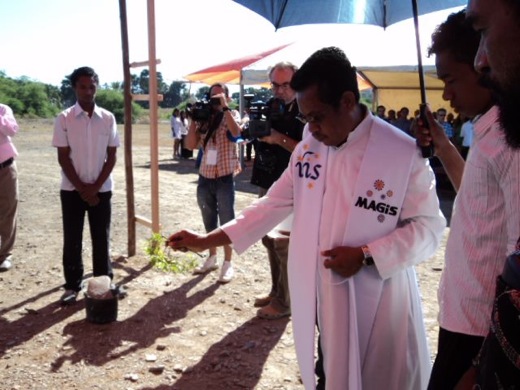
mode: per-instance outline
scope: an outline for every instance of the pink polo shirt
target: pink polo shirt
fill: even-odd
[[[17,134],[19,128],[15,118],[14,117],[12,109],[8,106],[0,103],[0,163],[5,161],[18,155],[17,151],[14,145],[11,140],[11,137]]]

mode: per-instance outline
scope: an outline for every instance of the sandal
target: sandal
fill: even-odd
[[[268,305],[269,305],[273,298],[274,297],[267,295],[269,296],[265,296],[261,297],[255,299],[254,303],[254,307],[264,307]]]
[[[284,311],[279,311],[276,309],[271,305],[267,305],[267,306],[260,308],[257,312],[257,317],[264,319],[271,320],[278,319],[292,315],[290,309],[282,310]]]

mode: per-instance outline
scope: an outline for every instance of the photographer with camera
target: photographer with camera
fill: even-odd
[[[197,102],[192,109],[192,121],[186,139],[186,147],[193,150],[200,146],[203,154],[199,170],[199,176],[197,190],[197,200],[202,216],[204,225],[207,233],[213,230],[234,218],[234,176],[241,171],[237,153],[237,148],[234,138],[239,137],[241,132],[238,123],[240,119],[235,111],[230,110],[227,104],[230,100],[228,88],[224,84],[216,83],[209,88],[209,101]],[[227,283],[234,277],[234,271],[231,264],[232,250],[231,246],[227,245],[224,248],[224,260],[218,281],[222,283]],[[211,247],[209,251],[209,255],[204,264],[194,270],[194,274],[203,274],[218,269],[217,252],[216,247]]]
[[[268,134],[257,139],[251,182],[259,187],[259,197],[264,196],[273,183],[278,179],[289,164],[291,153],[302,138],[304,124],[296,118],[299,110],[295,97],[295,91],[291,89],[290,82],[298,67],[288,62],[280,62],[270,69],[269,76],[274,97],[266,104],[269,118]],[[261,307],[257,312],[258,317],[266,319],[276,319],[290,315],[290,299],[288,287],[287,265],[289,237],[281,231],[289,231],[292,222],[290,217],[261,239],[267,250],[271,270],[272,286],[269,295],[255,299],[254,307]],[[249,131],[254,133],[255,123],[254,106],[250,115]]]

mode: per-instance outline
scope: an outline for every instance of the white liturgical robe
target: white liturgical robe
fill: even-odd
[[[413,266],[431,256],[438,247],[446,222],[439,208],[434,176],[427,160],[421,158],[414,140],[392,126],[368,113],[365,118],[349,136],[347,142],[338,148],[325,146],[311,136],[304,139],[293,152],[288,168],[266,195],[247,208],[234,220],[222,227],[240,254],[293,211],[294,215],[289,252],[288,272],[296,351],[305,389],[315,389],[314,364],[316,320],[319,326],[327,390],[417,390],[426,388],[430,372],[430,362],[417,283]],[[368,244],[376,266],[364,266],[354,277],[346,278],[324,267],[321,252],[341,246],[357,247]]]

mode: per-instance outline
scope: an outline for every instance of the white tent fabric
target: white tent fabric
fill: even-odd
[[[375,67],[365,66],[357,67],[358,72],[362,78],[366,80],[372,86],[374,94],[374,105],[382,104],[388,109],[398,110],[403,107],[409,107],[411,115],[419,106],[420,101],[419,80],[417,66],[405,66],[381,66]],[[442,81],[437,78],[436,73],[435,66],[429,65],[424,67],[427,101],[433,110],[447,106],[447,102],[442,99],[442,91],[443,85]],[[268,69],[253,69],[247,68],[242,70],[241,85],[260,85],[269,83],[268,74]]]
[[[418,108],[421,100],[419,85],[418,71],[416,66],[389,66],[385,67],[358,67],[359,74],[373,86],[374,96],[374,104],[379,104],[384,105],[387,109],[394,109],[397,111],[402,107],[408,107],[411,115]],[[426,90],[426,98],[427,102],[433,110],[443,107],[449,109],[449,103],[443,100],[442,96],[443,90],[443,82],[437,78],[435,65],[428,65],[424,67],[424,75]]]
[[[374,91],[374,105],[381,104],[388,109],[398,110],[402,107],[409,107],[411,115],[418,108],[421,100],[417,62],[417,56],[413,49],[413,38],[407,35],[405,40],[401,35],[400,47],[406,47],[406,50],[397,48],[391,32],[380,32],[370,35],[370,39],[360,39],[353,34],[373,26],[344,26],[333,25],[320,27],[326,33],[313,36],[306,36],[304,40],[300,40],[242,69],[240,82],[241,86],[268,84],[268,69],[279,61],[289,61],[300,67],[314,51],[326,46],[338,46],[346,53],[353,66],[356,66],[359,73],[372,87]],[[423,57],[427,103],[435,110],[441,107],[450,108],[442,98],[443,83],[437,79],[433,57]],[[345,34],[346,29],[352,32]],[[336,32],[341,28],[341,33]]]

